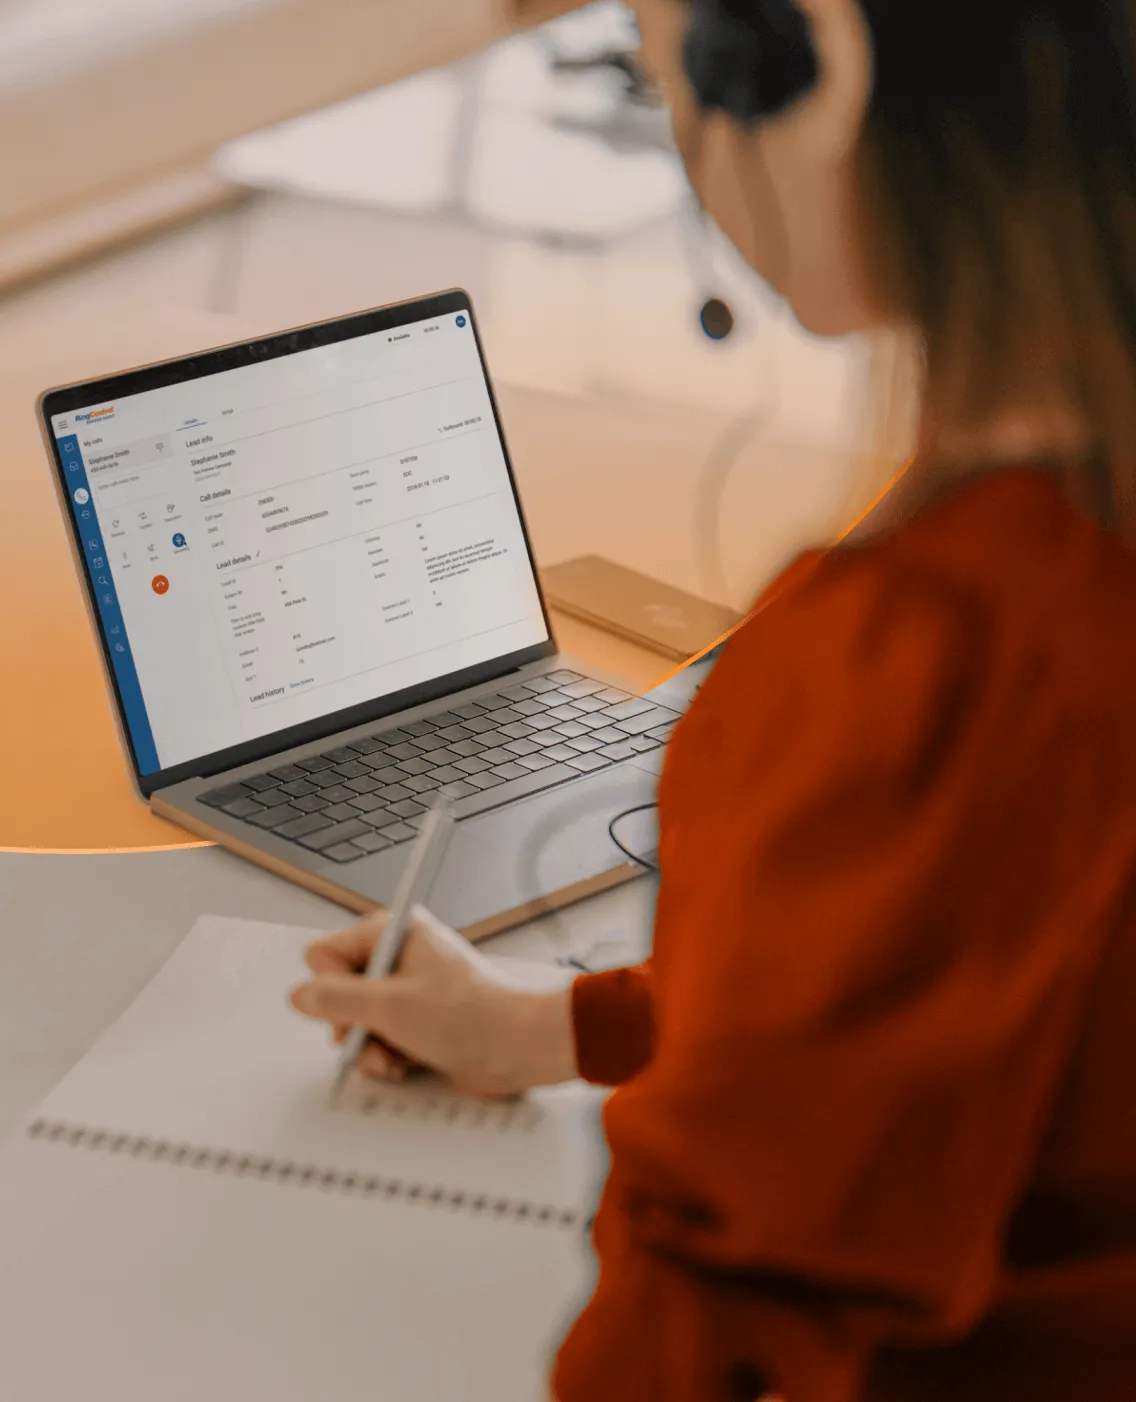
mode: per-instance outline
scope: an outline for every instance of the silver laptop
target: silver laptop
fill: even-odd
[[[652,800],[661,752],[682,703],[658,693],[639,698],[557,652],[470,302],[463,291],[449,292],[51,391],[40,397],[40,414],[129,758],[140,791],[157,814],[359,912],[388,901],[419,823],[438,790],[453,798],[459,825],[431,906],[474,938],[638,874],[608,831],[615,818]]]

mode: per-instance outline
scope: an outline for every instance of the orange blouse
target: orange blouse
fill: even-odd
[[[553,1382],[560,1402],[750,1402],[767,1392],[800,1402],[1113,1402],[1136,1398],[1136,635],[1136,558],[1068,505],[1047,476],[1024,469],[986,477],[873,544],[802,557],[778,596],[733,637],[672,741],[660,788],[661,878],[653,958],[640,969],[580,978],[573,993],[579,1067],[590,1081],[618,1086],[604,1113],[612,1166],[594,1226],[599,1285],[560,1351]]]

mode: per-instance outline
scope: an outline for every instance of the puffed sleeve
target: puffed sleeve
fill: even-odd
[[[674,741],[661,791],[661,881],[652,972],[653,1057],[606,1106],[611,1171],[595,1224],[599,1287],[561,1349],[553,1382],[561,1402],[752,1402],[765,1391],[799,1402],[850,1402],[861,1397],[878,1350],[945,1341],[970,1328],[991,1299],[1006,1224],[1029,1172],[1088,997],[1103,921],[1076,918],[1102,868],[1089,855],[1109,848],[1100,795],[1110,782],[1092,732],[1052,700],[1039,647],[1009,635],[981,588],[910,560],[885,570],[871,555],[850,553],[748,624],[732,641]],[[1096,915],[1112,896],[1101,882]]]

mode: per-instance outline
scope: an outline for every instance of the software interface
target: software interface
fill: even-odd
[[[466,314],[448,313],[440,317],[235,369],[58,416],[52,422],[141,772],[150,773],[541,643],[548,636],[474,334]]]

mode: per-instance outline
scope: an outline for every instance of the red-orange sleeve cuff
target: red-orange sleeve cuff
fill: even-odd
[[[615,1086],[630,1080],[650,1062],[654,1046],[654,1017],[650,965],[645,963],[640,966],[579,976],[572,987],[572,1007],[577,1066],[581,1077],[593,1085]]]

